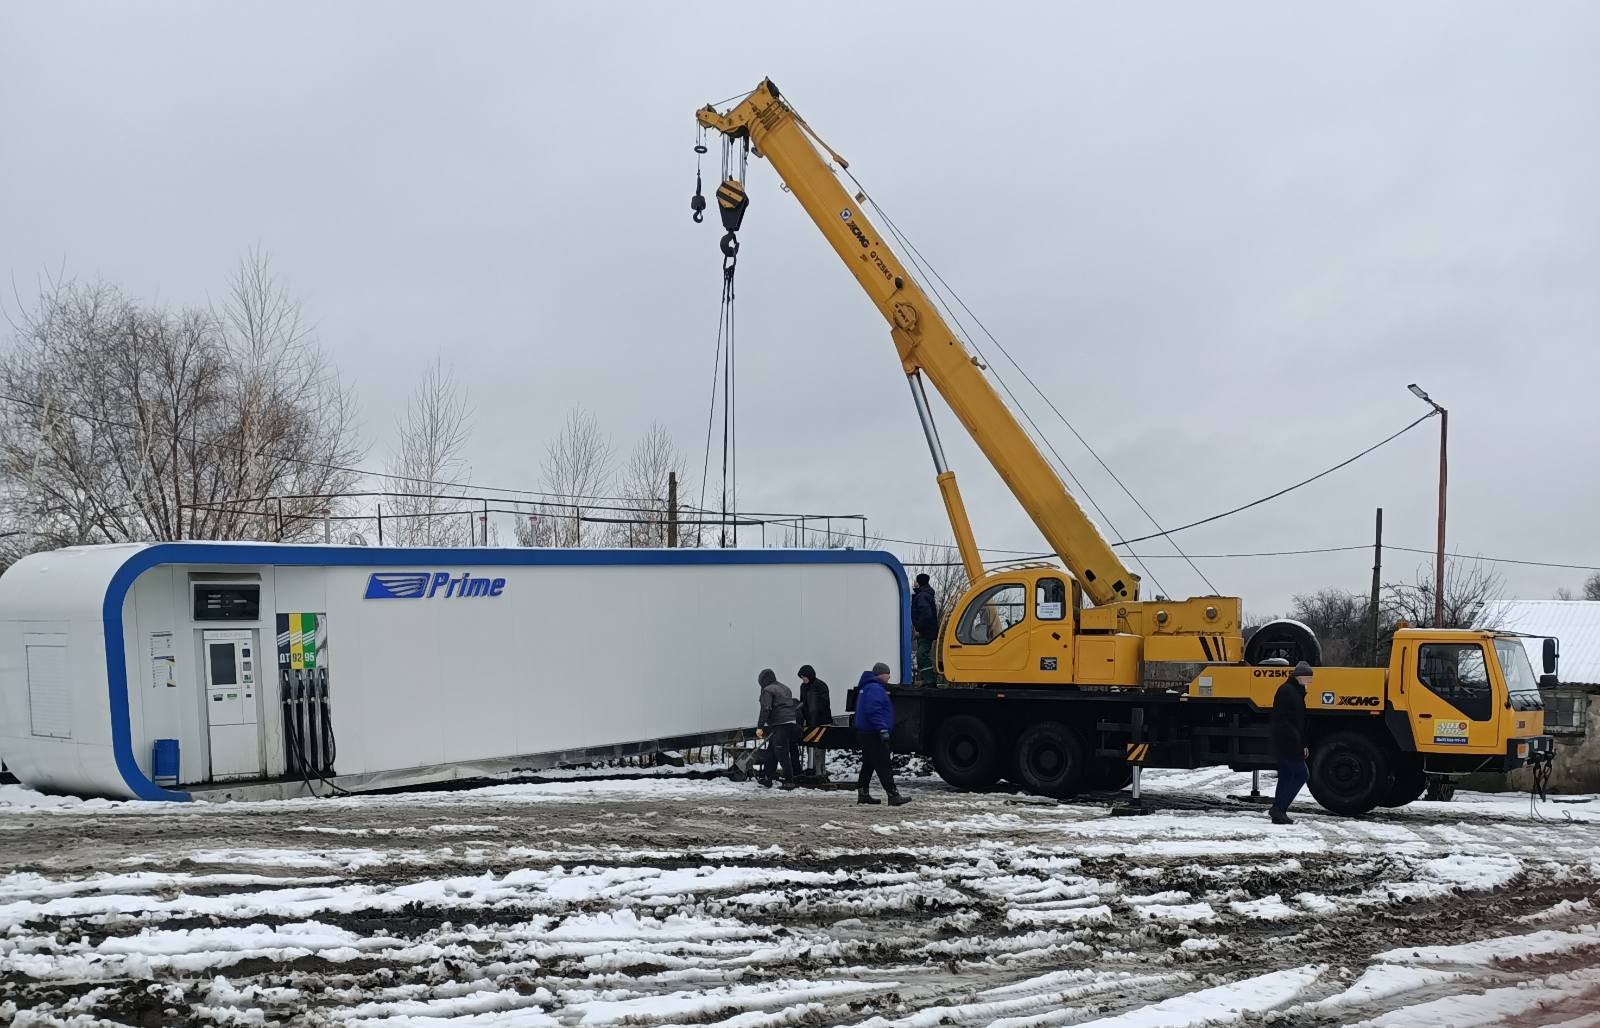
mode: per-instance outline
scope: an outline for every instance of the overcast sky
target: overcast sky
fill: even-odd
[[[480,483],[537,488],[541,451],[575,401],[593,410],[623,452],[652,420],[667,425],[698,470],[704,447],[720,269],[716,227],[691,224],[693,110],[772,78],[1159,520],[1171,526],[1235,506],[1339,461],[1424,412],[1405,385],[1416,380],[1451,410],[1450,540],[1463,553],[1600,566],[1599,507],[1600,145],[1593,126],[1600,89],[1600,7],[1587,3],[919,4],[291,4],[8,4],[0,8],[0,267],[26,296],[45,268],[113,281],[147,300],[205,302],[248,246],[267,248],[360,398],[370,466],[383,465],[405,397],[435,354],[453,362],[477,409],[470,462]],[[765,162],[754,162],[739,272],[740,499],[747,509],[867,513],[872,532],[903,539],[949,539],[930,463],[885,325]],[[1435,529],[1437,420],[1366,459],[1287,498],[1178,537],[1196,554],[1369,544],[1379,505],[1390,543],[1429,549]],[[1283,611],[1293,593],[1330,585],[1365,589],[1371,552],[1199,561],[1213,582],[1257,614]],[[983,546],[1035,549],[1039,534],[942,408],[946,442]],[[1038,421],[1123,535],[1152,529],[1036,399]],[[1544,598],[1585,572],[1503,566],[1513,593]],[[1208,591],[1180,560],[1148,561],[1168,595]],[[1389,554],[1392,572],[1409,578],[1426,556]]]

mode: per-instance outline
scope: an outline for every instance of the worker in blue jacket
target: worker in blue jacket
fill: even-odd
[[[893,706],[885,688],[891,673],[887,664],[878,662],[871,671],[863,673],[858,684],[852,723],[857,734],[863,757],[858,783],[858,804],[880,804],[870,793],[871,776],[875,770],[892,806],[899,806],[910,801],[895,788],[888,745],[894,722]]]

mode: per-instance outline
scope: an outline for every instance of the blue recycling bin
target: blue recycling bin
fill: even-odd
[[[153,764],[153,780],[158,787],[168,788],[177,786],[180,762],[179,741],[175,739],[158,739],[154,741]]]

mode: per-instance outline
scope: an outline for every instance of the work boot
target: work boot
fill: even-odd
[[[1292,819],[1288,817],[1287,813],[1274,807],[1270,809],[1269,815],[1272,823],[1277,824],[1286,825],[1295,823]]]
[[[781,791],[794,791],[799,786],[793,781],[786,781],[780,787]]]
[[[890,806],[900,806],[910,802],[909,798],[897,792],[888,795],[888,802]]]
[[[868,791],[863,789],[858,791],[857,805],[881,805],[882,801],[875,798]]]
[[[772,788],[774,782],[769,778],[762,777],[757,779],[757,784],[766,789]]]

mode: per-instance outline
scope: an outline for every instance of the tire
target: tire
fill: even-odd
[[[1024,784],[1032,793],[1065,798],[1081,790],[1088,763],[1083,742],[1078,734],[1060,723],[1042,722],[1031,726],[1022,732],[1016,744],[1016,765]]]
[[[962,789],[984,789],[992,786],[1001,778],[1002,771],[1000,747],[994,731],[985,721],[970,715],[956,715],[945,720],[940,726],[936,736],[933,758],[935,770],[946,783]]]
[[[1389,796],[1395,777],[1390,756],[1378,742],[1365,732],[1346,730],[1331,734],[1314,746],[1310,771],[1310,786],[1312,794],[1323,807],[1334,813],[1350,816],[1369,813]]]
[[[1244,649],[1244,661],[1254,666],[1272,659],[1285,660],[1291,665],[1302,660],[1314,667],[1322,664],[1322,653],[1320,644],[1312,630],[1300,622],[1281,619],[1264,624],[1252,634]]]
[[[1380,805],[1385,807],[1398,808],[1407,805],[1421,797],[1428,786],[1428,777],[1419,758],[1400,758],[1396,761],[1393,783]]]
[[[1133,768],[1122,760],[1097,756],[1088,760],[1083,779],[1084,788],[1095,791],[1118,792],[1132,784]]]

